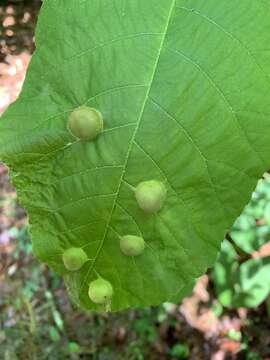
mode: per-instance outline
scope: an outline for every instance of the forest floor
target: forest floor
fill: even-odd
[[[266,303],[255,309],[227,310],[221,307],[215,295],[211,276],[211,272],[200,279],[191,297],[187,298],[180,304],[166,303],[158,307],[144,310],[127,311],[117,314],[106,314],[100,315],[85,313],[74,308],[69,300],[61,278],[49,270],[47,266],[38,262],[32,255],[30,238],[28,233],[26,212],[19,205],[15,191],[9,181],[7,168],[0,163],[0,359],[8,360],[63,359],[148,359],[186,359],[203,360],[246,359],[253,360],[270,358],[269,310]],[[14,1],[4,6],[0,6],[0,89],[0,115],[15,100],[21,89],[27,67],[34,49],[33,33],[40,4],[36,1]]]

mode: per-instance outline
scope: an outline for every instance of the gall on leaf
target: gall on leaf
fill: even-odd
[[[153,180],[145,181],[138,184],[135,190],[135,196],[137,201],[140,208],[147,213],[156,213],[161,210],[163,206],[166,199],[166,195],[167,191],[165,185],[161,181]]]
[[[98,278],[90,283],[88,293],[90,299],[96,304],[105,304],[109,303],[112,298],[113,294],[113,288],[110,282],[102,278]]]
[[[68,119],[68,128],[72,135],[81,140],[86,141],[93,140],[102,132],[103,128],[103,119],[101,113],[97,110],[93,108],[85,106],[83,106],[74,110],[70,115]]]
[[[126,235],[120,238],[120,248],[123,254],[125,254],[127,256],[137,256],[141,254],[144,250],[145,246],[145,242],[143,238],[141,237],[136,236],[132,235]]]
[[[84,250],[80,248],[73,247],[64,251],[62,257],[64,265],[68,271],[76,271],[80,269],[88,259],[88,257]]]

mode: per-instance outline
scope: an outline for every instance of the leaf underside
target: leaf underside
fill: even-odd
[[[0,157],[8,165],[21,202],[29,214],[34,251],[37,257],[65,276],[67,286],[74,301],[86,309],[102,309],[90,301],[87,292],[89,284],[98,274],[111,282],[115,291],[110,310],[115,311],[130,307],[155,305],[167,300],[181,297],[190,285],[214,263],[224,235],[249,199],[259,177],[268,169],[270,161],[269,115],[270,111],[270,56],[269,47],[270,17],[268,0],[173,0],[91,0],[45,0],[36,32],[37,49],[32,59],[20,98],[7,111],[0,122]],[[94,142],[82,142],[73,138],[66,126],[70,112],[83,104],[99,109],[104,118],[105,130]],[[168,191],[165,207],[157,215],[148,215],[139,209],[130,186],[151,179],[163,180]],[[72,246],[83,247],[90,259],[77,273],[67,273],[62,262],[62,252]],[[143,236],[147,244],[143,254],[135,258],[126,257],[120,251],[119,236],[128,234]]]

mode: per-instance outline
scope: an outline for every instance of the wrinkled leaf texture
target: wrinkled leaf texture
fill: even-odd
[[[45,0],[36,31],[37,49],[32,59],[20,98],[7,110],[0,123],[0,157],[8,165],[21,202],[29,214],[34,251],[37,257],[65,276],[66,282],[72,298],[79,305],[87,309],[101,310],[89,300],[87,293],[89,282],[96,278],[97,273],[111,282],[114,288],[111,310],[115,311],[129,307],[154,305],[170,299],[179,299],[191,284],[213,264],[225,234],[248,201],[258,179],[270,165],[269,117],[270,111],[270,52],[269,47],[270,17],[268,0],[112,0]],[[71,111],[82,104],[97,108],[104,115],[105,131],[95,142],[81,142],[73,138],[66,128],[67,119]],[[158,179],[166,183],[168,194],[165,207],[157,215],[147,215],[138,208],[130,187],[149,179]],[[61,254],[69,246],[83,246],[90,259],[78,273],[67,273],[62,265]],[[119,251],[119,234],[142,234],[147,244],[145,252],[137,258],[126,257]]]

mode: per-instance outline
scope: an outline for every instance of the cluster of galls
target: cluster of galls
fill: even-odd
[[[68,128],[72,135],[83,141],[93,141],[103,130],[103,119],[101,113],[95,109],[86,106],[82,106],[71,113],[68,120]],[[145,212],[149,214],[154,214],[161,210],[164,204],[166,197],[166,189],[162,181],[152,180],[142,182],[138,184],[134,191],[135,198],[139,207]],[[113,294],[113,288],[110,282],[100,277],[90,283],[88,293],[91,300],[97,304],[107,304],[111,301]],[[90,259],[82,248],[73,247],[66,250],[63,254],[63,263],[67,270],[72,271],[77,271]],[[127,256],[138,256],[142,254],[145,248],[145,242],[142,237],[134,235],[125,235],[120,237],[119,245],[122,253]]]

